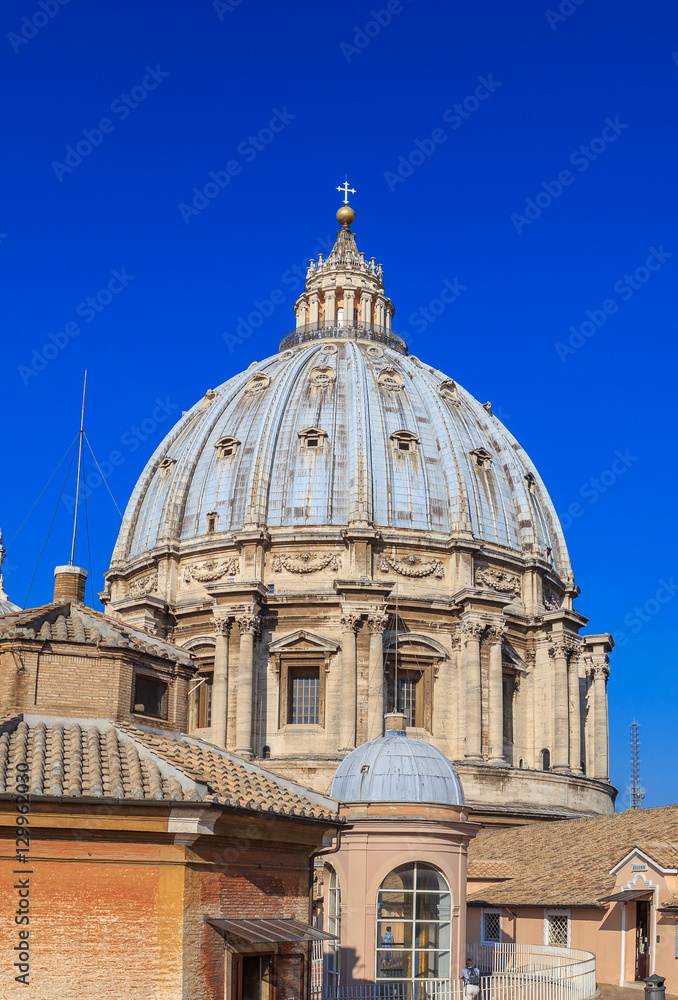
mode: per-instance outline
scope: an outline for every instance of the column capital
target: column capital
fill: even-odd
[[[602,677],[606,682],[609,677],[610,670],[607,662],[603,663],[594,663],[590,669],[591,675],[594,679],[594,680]]]
[[[340,622],[342,631],[355,634],[359,627],[361,620],[361,614],[356,612],[343,611],[340,617]]]
[[[470,619],[461,621],[460,628],[461,634],[465,640],[473,640],[480,641],[485,634],[487,627],[487,623],[479,620]]]
[[[493,621],[487,625],[486,636],[492,644],[501,643],[508,630],[508,622],[501,620]]]
[[[380,612],[371,613],[367,619],[367,627],[370,634],[383,634],[388,624],[389,617],[386,613],[379,611]]]
[[[548,648],[548,653],[551,658],[562,656],[569,660],[580,653],[581,647],[581,643],[578,639],[578,637],[566,635],[551,639]]]
[[[228,636],[230,633],[232,625],[232,620],[229,618],[213,617],[210,623],[214,631],[215,635],[219,635]]]
[[[257,612],[250,611],[246,611],[237,615],[235,619],[238,624],[241,634],[251,634],[255,636],[258,634],[261,628],[261,619]]]

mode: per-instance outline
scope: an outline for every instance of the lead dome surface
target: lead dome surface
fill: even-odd
[[[329,792],[330,796],[346,803],[373,802],[425,803],[461,806],[465,804],[463,789],[455,768],[445,755],[431,745],[397,730],[390,730],[382,736],[355,749],[342,761],[335,773]]]
[[[265,359],[211,390],[184,415],[151,457],[128,504],[113,561],[129,559],[174,541],[188,542],[214,531],[227,532],[249,527],[271,528],[353,524],[481,539],[530,557],[550,558],[562,579],[570,574],[567,552],[554,508],[534,465],[520,445],[496,417],[446,374],[392,348],[366,339],[310,341]],[[409,434],[409,450],[401,449],[401,431]],[[309,446],[308,435],[316,434],[315,446]],[[216,444],[230,438],[226,451]]]

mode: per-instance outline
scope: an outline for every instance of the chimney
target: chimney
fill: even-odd
[[[54,574],[55,578],[54,593],[54,601],[67,600],[72,600],[84,604],[86,580],[89,573],[83,568],[71,565],[63,565],[55,567]]]
[[[385,732],[393,731],[404,732],[406,731],[406,723],[404,714],[400,712],[393,712],[385,714],[384,718],[384,728]]]

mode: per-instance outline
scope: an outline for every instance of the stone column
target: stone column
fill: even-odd
[[[570,724],[570,767],[574,774],[582,774],[581,764],[582,751],[581,722],[582,718],[579,676],[579,658],[577,653],[573,653],[570,659],[569,668],[569,702]]]
[[[367,740],[370,741],[383,735],[384,694],[383,634],[388,621],[388,616],[380,611],[368,616],[367,626],[370,634],[369,653],[368,688],[367,727]]]
[[[356,732],[357,689],[356,634],[361,618],[359,614],[351,612],[344,612],[341,616],[342,642],[341,665],[341,693],[339,736],[339,750],[349,750],[355,748]]]
[[[503,698],[502,642],[507,626],[505,622],[499,622],[490,626],[487,633],[490,644],[489,685],[489,763],[498,766],[508,766],[504,757],[503,736],[504,711]]]
[[[346,325],[350,326],[354,325],[354,298],[355,294],[353,290],[344,289],[344,312]]]
[[[324,326],[333,326],[336,320],[335,305],[335,290],[328,290],[325,294],[325,303]]]
[[[319,323],[319,297],[317,292],[315,292],[310,294],[309,299],[309,306],[308,323],[311,325]]]
[[[372,311],[372,297],[367,292],[363,291],[361,294],[361,321],[363,325],[367,325],[371,323]]]
[[[609,675],[609,669],[607,665],[607,656],[604,663],[594,661],[594,665],[592,669],[594,692],[594,777],[603,780],[609,780],[608,718],[607,697],[607,679]]]
[[[212,693],[211,718],[211,734],[212,742],[221,747],[226,748],[227,730],[228,675],[229,661],[229,636],[231,624],[230,620],[222,618],[214,618],[213,623],[215,634],[215,651]]]
[[[236,740],[235,753],[248,758],[254,757],[252,731],[254,664],[254,642],[260,626],[260,620],[256,611],[246,611],[236,618],[240,631],[240,635],[236,716]]]
[[[549,655],[553,662],[553,674],[552,693],[554,710],[553,715],[554,724],[551,766],[552,770],[569,770],[570,763],[569,754],[570,747],[569,728],[568,657],[570,653],[570,648],[566,639],[557,639],[549,648]]]
[[[482,698],[480,648],[480,643],[486,627],[482,622],[466,621],[461,624],[463,648],[463,662],[466,679],[466,746],[465,757],[470,762],[482,762]]]

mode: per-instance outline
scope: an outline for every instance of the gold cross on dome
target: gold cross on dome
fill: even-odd
[[[343,204],[346,205],[348,204],[348,193],[356,193],[355,189],[349,188],[347,179],[343,185],[336,188],[339,192],[344,194],[344,200]]]

